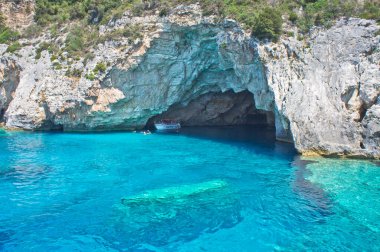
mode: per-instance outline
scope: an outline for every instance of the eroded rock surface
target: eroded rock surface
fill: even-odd
[[[5,24],[9,27],[16,29],[23,29],[30,25],[33,21],[35,5],[35,0],[2,0],[0,3],[0,11],[5,17]]]
[[[285,116],[290,123],[290,127],[296,148],[304,153],[360,155],[358,156],[380,156],[378,132],[380,122],[377,117],[379,106],[375,106],[380,93],[380,36],[375,36],[375,32],[380,29],[373,21],[354,19],[345,20],[343,19],[330,29],[326,30],[315,30],[312,36],[305,45],[294,39],[283,40],[280,44],[261,47],[262,53],[267,60],[267,73],[268,83],[273,89],[277,108],[280,114]]]
[[[14,93],[19,83],[20,68],[13,60],[5,58],[0,58],[0,121],[3,121],[3,116],[9,105],[14,96]]]
[[[189,104],[198,110],[194,102],[202,99],[203,105],[208,104],[207,94],[231,92],[237,93],[245,91],[251,94],[255,109],[274,115],[275,126],[278,139],[293,141],[299,151],[306,154],[343,154],[357,156],[380,157],[379,138],[380,49],[378,31],[379,27],[375,22],[358,19],[341,20],[329,30],[315,30],[312,36],[304,41],[299,41],[293,38],[284,38],[277,43],[260,43],[245,33],[237,23],[231,20],[218,21],[212,17],[202,17],[199,5],[179,6],[167,17],[152,16],[134,17],[127,13],[120,19],[100,28],[101,32],[118,29],[131,25],[139,25],[144,38],[131,42],[126,38],[119,41],[108,41],[94,48],[95,58],[84,64],[83,58],[72,66],[84,70],[80,78],[65,77],[65,70],[54,69],[49,52],[43,51],[41,59],[35,60],[36,47],[32,45],[26,46],[17,53],[21,56],[11,56],[6,53],[1,57],[12,57],[23,70],[19,74],[19,84],[5,114],[6,124],[9,128],[38,129],[90,130],[137,129],[144,127],[149,119],[166,112],[177,113],[172,109],[179,104]],[[107,64],[107,70],[92,80],[84,77],[100,62]],[[198,117],[209,120],[211,111],[230,109],[227,97],[217,109],[213,109]],[[191,115],[186,122],[191,126]],[[209,123],[220,124],[219,119]],[[238,123],[235,117],[229,122]],[[50,39],[45,35],[44,40]]]

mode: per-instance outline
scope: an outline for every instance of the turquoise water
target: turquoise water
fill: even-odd
[[[179,134],[102,133],[98,134],[42,133],[1,133],[0,141],[0,250],[5,251],[275,251],[310,251],[380,251],[380,168],[376,162],[323,159],[301,160],[289,144],[274,143],[272,132],[255,129],[217,129],[199,128],[185,131]]]

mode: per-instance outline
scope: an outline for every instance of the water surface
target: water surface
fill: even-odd
[[[103,133],[95,134],[45,133],[9,133],[0,135],[0,250],[7,251],[234,251],[313,250],[317,251],[380,250],[380,167],[375,162],[326,159],[300,160],[291,145],[275,142],[272,131],[253,128],[195,128],[183,130],[180,134]],[[121,204],[123,198],[132,199],[132,203],[128,206]],[[216,187],[206,188],[214,183],[219,183]]]

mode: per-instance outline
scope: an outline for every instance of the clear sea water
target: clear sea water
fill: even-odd
[[[324,159],[301,160],[290,144],[275,142],[272,132],[255,128],[195,128],[184,130],[178,134],[104,133],[90,134],[68,133],[0,133],[0,251],[7,251],[347,251],[380,251],[380,170],[379,163],[368,161]],[[144,193],[147,198],[128,206],[121,204],[121,200],[126,197],[134,199]],[[199,186],[222,180],[224,187],[202,191]],[[178,190],[178,196],[165,195],[165,188]],[[153,192],[161,192],[161,199],[149,199]],[[180,192],[190,189],[199,193],[191,194]]]

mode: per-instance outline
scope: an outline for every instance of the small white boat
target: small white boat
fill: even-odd
[[[178,130],[179,128],[180,130],[181,126],[179,122],[175,120],[165,119],[162,120],[154,123],[156,129],[160,131]]]

